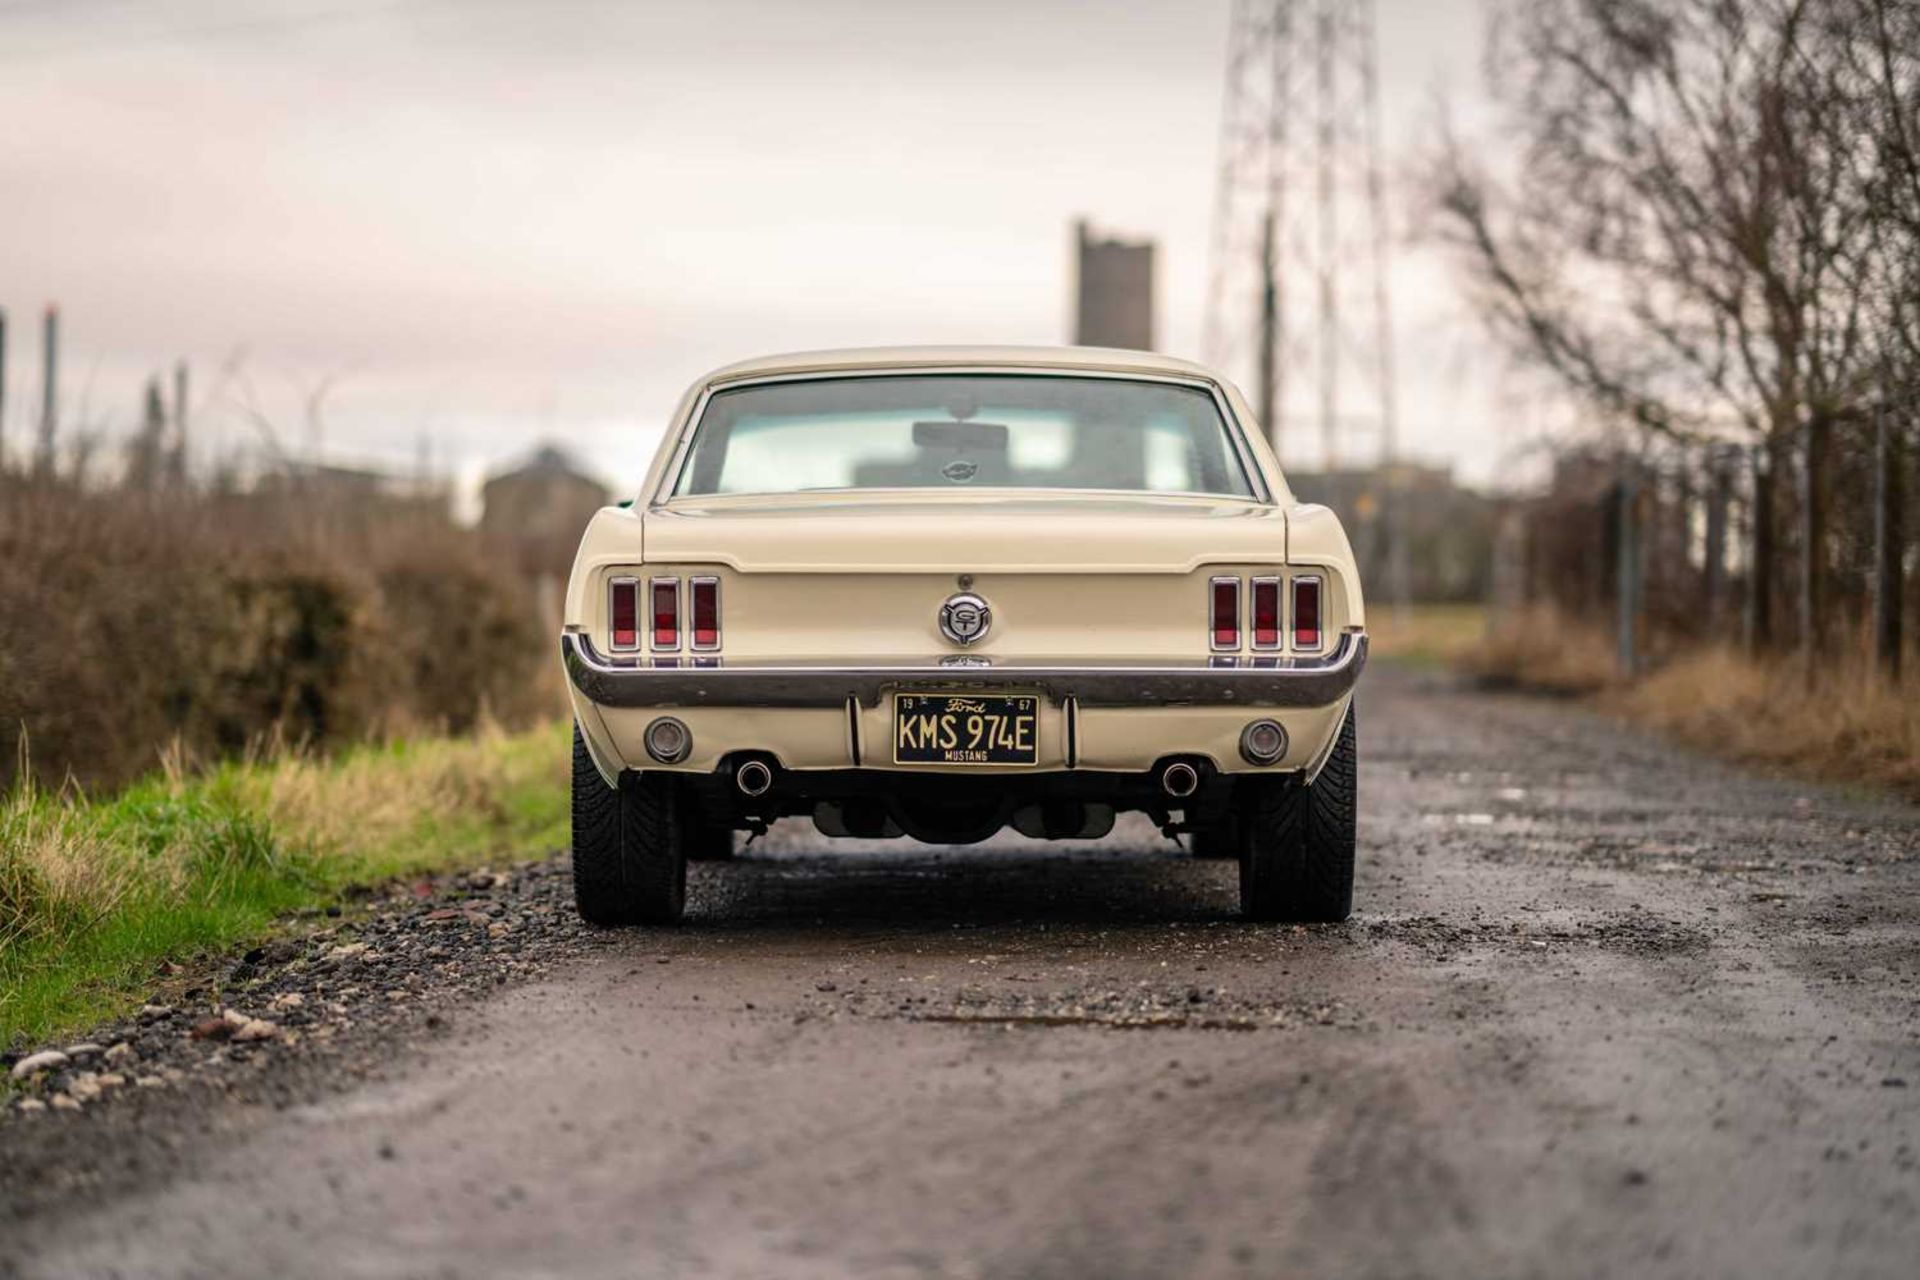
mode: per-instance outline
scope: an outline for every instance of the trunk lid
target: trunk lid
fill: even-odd
[[[1039,572],[1186,574],[1207,563],[1282,561],[1285,553],[1285,516],[1280,509],[1243,500],[1142,496],[1048,497],[971,495],[940,497],[726,501],[648,511],[643,545],[648,563],[722,564],[740,573],[836,573],[843,574]]]
[[[1246,501],[1155,497],[989,497],[837,500],[806,495],[797,500],[714,501],[647,512],[643,537],[647,571],[718,576],[726,659],[922,658],[966,652],[989,658],[1045,659],[1194,657],[1208,653],[1208,576],[1283,563],[1287,520],[1280,509]],[[983,596],[992,612],[991,627],[977,643],[963,647],[942,633],[938,620],[943,602],[963,588]]]

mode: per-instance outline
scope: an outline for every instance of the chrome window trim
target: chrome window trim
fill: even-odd
[[[649,509],[665,508],[676,500],[694,504],[707,497],[736,495],[687,495],[677,500],[673,492],[688,461],[693,437],[714,393],[759,385],[799,381],[839,380],[844,378],[984,375],[1051,377],[1148,382],[1182,386],[1206,392],[1213,401],[1229,441],[1254,496],[1149,490],[1118,491],[1148,496],[1196,496],[1277,506],[1274,491],[1247,441],[1245,424],[1240,421],[1218,381],[1209,377],[1169,373],[1032,366],[932,364],[839,369],[746,376],[705,384],[678,430],[675,445],[653,493],[645,501]],[[976,490],[985,493],[1024,492],[1019,489],[996,488]],[[1077,490],[1093,495],[1117,491]],[[782,497],[776,494],[746,496]]]
[[[1286,602],[1282,596],[1284,579],[1278,575],[1263,575],[1250,578],[1248,593],[1248,644],[1255,651],[1276,651],[1283,648],[1286,638],[1285,618],[1286,614]],[[1254,597],[1262,584],[1271,584],[1275,591],[1275,640],[1264,645],[1259,641],[1257,627],[1254,620],[1257,615]]]
[[[1238,653],[1242,647],[1243,630],[1241,626],[1242,602],[1243,591],[1241,578],[1236,575],[1215,575],[1208,579],[1206,610],[1207,633],[1210,651],[1218,653]],[[1231,584],[1234,589],[1234,644],[1223,645],[1218,642],[1216,620],[1214,616],[1216,586],[1223,583]]]
[[[650,651],[658,653],[678,653],[682,647],[682,638],[687,630],[683,609],[681,582],[677,576],[656,576],[649,579],[648,614],[647,634]],[[674,594],[674,643],[667,645],[659,644],[655,593],[662,584],[670,585]]]
[[[718,575],[698,575],[688,578],[687,602],[689,614],[685,628],[686,640],[689,650],[697,652],[715,652],[722,648],[721,586]],[[711,584],[714,592],[714,640],[710,645],[699,644],[697,629],[693,624],[693,591],[702,584]]]
[[[607,582],[607,638],[610,651],[625,653],[638,652],[642,647],[642,631],[640,627],[638,589],[640,579],[632,575],[611,576]],[[635,617],[634,640],[631,645],[620,645],[615,639],[614,616],[614,593],[622,584],[634,586],[635,592]]]

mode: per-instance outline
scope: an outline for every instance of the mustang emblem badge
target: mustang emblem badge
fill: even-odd
[[[991,608],[983,598],[975,594],[963,592],[950,597],[941,605],[938,616],[940,630],[950,640],[963,646],[972,644],[985,637],[991,628],[992,618]]]

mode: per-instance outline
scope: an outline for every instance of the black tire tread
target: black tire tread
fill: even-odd
[[[628,894],[635,923],[661,925],[678,923],[684,914],[686,862],[678,780],[667,773],[623,774],[622,800]]]
[[[583,919],[600,926],[619,926],[635,922],[626,894],[623,870],[621,796],[617,789],[607,786],[592,761],[578,724],[574,725],[571,791],[571,851],[576,904]]]
[[[680,801],[675,780],[665,774],[622,774],[618,788],[609,788],[594,765],[578,725],[574,725],[571,800],[572,835],[571,848],[576,905],[583,919],[604,927],[676,923],[684,912],[685,860],[679,813]]]
[[[1351,913],[1357,837],[1357,706],[1350,705],[1333,753],[1308,793],[1310,800],[1306,815],[1306,842],[1308,854],[1302,869],[1306,877],[1302,897],[1307,919],[1332,922],[1344,921]]]
[[[1351,913],[1357,827],[1357,707],[1350,704],[1331,755],[1313,785],[1303,788],[1285,779],[1251,779],[1241,784],[1241,899],[1243,914],[1255,920],[1326,923],[1344,921]]]

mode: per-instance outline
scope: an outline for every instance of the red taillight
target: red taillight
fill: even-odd
[[[679,580],[675,578],[654,578],[651,583],[652,627],[652,647],[656,650],[673,650],[679,648]]]
[[[720,647],[719,590],[718,578],[696,577],[690,580],[690,613],[691,647],[696,650],[712,650]]]
[[[632,578],[611,579],[609,586],[609,620],[611,647],[615,650],[633,650],[639,647],[638,624],[638,581]]]
[[[1239,649],[1239,578],[1217,577],[1210,580],[1210,624],[1212,648],[1216,650]]]
[[[1280,583],[1278,578],[1254,578],[1251,584],[1251,610],[1250,625],[1253,647],[1257,649],[1274,649],[1279,647],[1281,638],[1280,607]]]
[[[1321,580],[1317,577],[1300,577],[1293,580],[1293,642],[1296,649],[1312,650],[1321,647],[1322,639],[1321,612]]]

